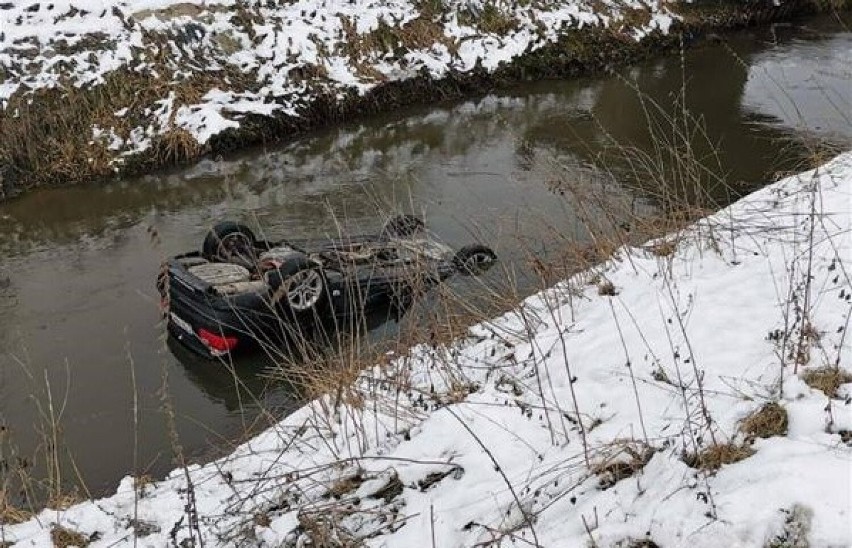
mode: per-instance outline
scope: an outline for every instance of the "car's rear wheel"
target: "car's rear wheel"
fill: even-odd
[[[389,219],[385,224],[382,230],[382,235],[386,237],[395,238],[405,238],[410,237],[425,230],[425,225],[422,219],[414,215],[397,215]]]
[[[289,305],[294,311],[301,312],[313,309],[323,296],[324,291],[322,278],[318,270],[314,269],[303,270],[289,277],[282,281],[282,288],[286,299]]]
[[[463,274],[475,275],[484,272],[493,266],[497,258],[496,254],[490,247],[480,244],[472,244],[463,247],[454,255],[454,263],[457,269]]]
[[[288,259],[278,267],[266,273],[266,278],[273,295],[273,302],[285,304],[292,312],[302,313],[317,309],[323,301],[326,295],[325,278],[319,265],[305,256],[296,256]]]
[[[207,235],[202,246],[202,254],[207,260],[215,262],[228,262],[242,265],[250,269],[254,268],[256,263],[255,250],[256,239],[251,229],[244,225],[236,222],[227,221],[216,224]]]

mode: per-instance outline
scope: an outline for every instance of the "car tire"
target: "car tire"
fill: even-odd
[[[405,238],[410,237],[424,230],[425,225],[422,219],[414,215],[397,215],[389,219],[385,224],[382,230],[382,236],[389,238]]]
[[[266,272],[265,277],[271,291],[273,304],[281,304],[286,310],[298,314],[302,314],[318,310],[326,299],[327,293],[326,280],[320,265],[303,254],[295,254],[278,267]]]
[[[453,261],[456,268],[461,274],[474,275],[481,273],[489,269],[496,261],[497,257],[495,252],[487,246],[480,244],[472,244],[462,247],[455,255]]]
[[[202,246],[202,256],[210,262],[226,262],[239,264],[253,270],[256,262],[255,253],[256,238],[250,228],[242,224],[230,221],[225,221],[215,225],[206,236]]]

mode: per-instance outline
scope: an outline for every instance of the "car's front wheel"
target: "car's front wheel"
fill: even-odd
[[[454,255],[454,263],[458,271],[463,274],[475,275],[484,272],[493,266],[497,258],[496,254],[490,247],[480,244],[472,244],[463,247]]]

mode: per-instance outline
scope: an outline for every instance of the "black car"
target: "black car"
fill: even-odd
[[[417,216],[404,215],[390,219],[379,234],[342,237],[315,241],[266,241],[257,238],[247,226],[233,222],[218,223],[207,236],[201,250],[175,256],[164,263],[157,284],[170,335],[191,349],[207,357],[218,357],[253,347],[279,348],[301,340],[319,328],[335,327],[384,306],[402,316],[415,296],[456,273],[475,274],[494,265],[497,256],[489,247],[478,244],[466,246],[455,252],[431,236]]]

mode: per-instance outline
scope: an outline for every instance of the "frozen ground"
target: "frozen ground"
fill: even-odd
[[[383,82],[403,80],[424,73],[438,78],[451,71],[464,73],[477,69],[493,71],[499,64],[554,41],[567,30],[589,26],[606,27],[623,34],[626,40],[638,40],[654,31],[666,33],[674,19],[659,0],[578,0],[537,2],[462,0],[213,0],[192,3],[169,0],[50,0],[12,0],[0,3],[0,105],[8,116],[18,116],[33,91],[59,87],[96,88],[111,79],[109,111],[92,113],[92,147],[103,147],[114,165],[130,154],[147,150],[154,139],[176,129],[185,130],[203,147],[213,135],[238,126],[247,114],[299,116],[302,108],[321,95],[341,96],[349,92],[363,93]],[[137,93],[118,93],[128,85]]]
[[[775,183],[678,234],[637,248],[622,248],[611,261],[530,298],[513,312],[473,327],[467,337],[448,347],[416,347],[410,354],[364,372],[336,407],[330,397],[316,400],[226,457],[208,465],[177,469],[166,481],[142,485],[127,477],[113,496],[60,511],[46,510],[28,522],[0,527],[0,545],[45,546],[62,535],[78,534],[93,546],[235,545],[258,546],[381,546],[398,547],[543,546],[836,547],[852,545],[852,348],[847,337],[852,313],[852,153],[843,154],[816,170]],[[787,416],[755,430],[744,419],[780,406]],[[833,373],[838,382],[812,388],[818,372]]]

